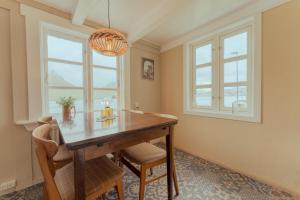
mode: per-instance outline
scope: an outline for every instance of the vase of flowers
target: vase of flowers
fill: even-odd
[[[74,116],[76,112],[74,104],[76,99],[70,96],[68,97],[60,97],[58,101],[56,101],[58,102],[56,103],[63,107],[62,108],[63,119],[66,120],[71,119],[71,112],[73,108],[74,112]]]

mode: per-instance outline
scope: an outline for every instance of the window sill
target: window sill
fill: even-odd
[[[20,126],[24,126],[26,130],[30,132],[34,130],[37,126],[37,122],[36,121],[22,120],[18,120],[20,121],[16,121],[15,124]]]
[[[231,120],[248,122],[257,123],[261,123],[261,121],[260,116],[256,115],[242,114],[235,114],[235,115],[229,112],[218,112],[199,110],[184,110],[184,114],[187,115],[192,115],[205,117],[214,118]]]

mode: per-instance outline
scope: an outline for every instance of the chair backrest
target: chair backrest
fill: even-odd
[[[36,153],[42,173],[43,175],[48,196],[49,199],[61,200],[61,198],[55,182],[54,180],[55,170],[53,164],[53,156],[57,153],[58,149],[58,145],[55,141],[51,140],[50,134],[51,132],[51,125],[47,124],[45,124],[38,127],[34,130],[32,134],[34,142],[36,143]]]
[[[52,116],[44,116],[40,117],[37,121],[38,124],[41,125],[50,123],[52,120]]]
[[[44,116],[40,117],[37,121],[38,125],[40,126],[46,124],[50,124],[52,128],[51,134],[50,135],[52,140],[56,141],[59,145],[61,143],[60,140],[61,142],[60,134],[60,130],[57,123],[56,119],[51,116]]]

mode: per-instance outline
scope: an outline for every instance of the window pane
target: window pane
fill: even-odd
[[[212,92],[211,88],[203,88],[199,89],[196,89],[196,105],[199,106],[211,106],[212,104]]]
[[[53,58],[65,60],[78,62],[82,62],[83,60],[82,47],[82,43],[64,39],[48,35],[48,56],[49,58]]]
[[[238,60],[240,61],[236,61],[227,63],[224,64],[224,82],[227,83],[232,83],[236,82],[247,81],[247,60]]]
[[[238,101],[234,102],[233,105],[233,112],[242,112],[247,110],[247,86],[239,86],[238,89]]]
[[[105,56],[100,54],[95,51],[93,51],[93,63],[94,65],[98,65],[103,66],[116,68],[117,64],[117,60],[116,57]]]
[[[246,55],[247,53],[247,32],[246,32],[233,36],[229,37],[224,40],[224,57],[225,59],[243,55]]]
[[[57,104],[57,101],[62,97],[68,97],[70,96],[75,98],[75,108],[77,112],[83,111],[84,109],[84,105],[83,90],[79,89],[53,89],[49,88],[48,93],[49,105],[49,112],[52,113],[61,113],[62,111],[62,110],[61,106]]]
[[[237,87],[224,87],[224,107],[228,107],[232,108],[233,102],[234,104],[237,100]]]
[[[228,107],[232,108],[232,106],[236,107],[238,106],[239,108],[246,109],[247,107],[247,86],[237,86],[235,87],[225,87],[224,90],[224,107]]]
[[[80,65],[67,64],[55,62],[48,62],[48,82],[50,86],[55,86],[74,87],[83,87],[83,67]]]
[[[196,49],[196,65],[204,64],[207,63],[211,63],[212,61],[212,44],[210,44],[197,48]]]
[[[239,90],[238,96],[238,100],[239,108],[246,109],[248,105],[247,104],[247,86],[239,86],[238,90]]]
[[[94,67],[93,70],[93,78],[94,88],[116,88],[117,86],[117,71],[115,70],[111,70],[107,69],[99,68]]]
[[[209,67],[205,67],[197,68],[196,71],[196,85],[207,85],[212,83],[212,68],[210,65]]]
[[[94,110],[100,110],[104,108],[105,107],[105,103],[103,103],[108,101],[111,107],[115,109],[117,108],[117,91],[98,90],[94,90],[93,96],[94,100],[93,102],[94,106]]]

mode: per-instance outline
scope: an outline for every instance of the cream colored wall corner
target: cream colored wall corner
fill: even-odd
[[[294,0],[279,7],[274,8],[263,13],[263,29],[262,98],[262,123],[251,123],[194,116],[183,114],[183,48],[180,46],[161,54],[161,104],[163,112],[179,115],[179,123],[175,129],[175,143],[177,147],[198,156],[212,161],[288,191],[300,196],[300,117],[299,105],[300,99],[300,58],[299,54],[300,34],[300,0]]]
[[[131,55],[130,64],[131,62],[130,69],[130,82],[131,98],[130,100],[132,109],[137,109],[135,104],[138,104],[140,110],[152,112],[161,112],[161,106],[160,97],[161,93],[160,64],[160,48],[153,44],[143,40],[140,40],[132,45],[130,51]],[[154,80],[148,80],[142,79],[142,58],[153,59],[155,64],[154,69]],[[150,142],[154,143],[158,143],[163,139],[157,139]]]
[[[160,62],[159,53],[160,55],[159,47],[148,42],[144,41],[138,41],[132,45],[131,50],[131,70],[130,68],[131,74],[131,109],[135,109],[137,103],[140,110],[147,111],[156,112],[160,112],[160,90],[161,86],[160,77]],[[142,58],[154,59],[154,80],[148,80],[142,79]]]

